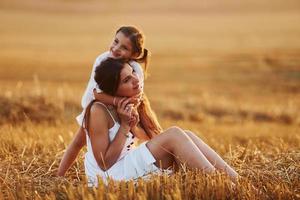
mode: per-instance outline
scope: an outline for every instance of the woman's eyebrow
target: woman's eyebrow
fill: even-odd
[[[122,81],[124,81],[130,78],[130,75],[129,75],[125,77]]]
[[[124,76],[126,77],[121,80],[124,81],[126,79],[131,77],[131,75],[128,75],[126,76]],[[133,73],[133,68],[129,67],[131,68],[131,74]]]

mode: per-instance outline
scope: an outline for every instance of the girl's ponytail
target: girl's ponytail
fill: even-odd
[[[144,71],[146,77],[147,71],[147,66],[149,61],[150,53],[146,48],[144,48],[142,53],[143,55],[133,60],[135,60],[135,61],[140,63],[144,63]]]

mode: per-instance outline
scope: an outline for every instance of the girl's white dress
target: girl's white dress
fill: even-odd
[[[136,147],[135,147],[134,143],[135,139],[133,134],[129,132],[129,136],[127,139],[118,159],[114,165],[110,168],[108,170],[104,171],[99,167],[93,153],[90,139],[86,131],[87,151],[85,155],[84,166],[85,164],[85,172],[87,176],[88,180],[88,186],[90,187],[98,185],[98,181],[97,176],[103,179],[104,183],[107,183],[107,178],[109,177],[115,180],[126,180],[135,179],[139,177],[142,177],[150,173],[162,173],[161,169],[155,166],[154,163],[157,162],[147,147],[145,142]],[[107,107],[103,104],[99,102],[95,102],[105,107],[108,112],[112,118],[114,122],[114,126],[109,129],[109,140],[112,141],[115,137],[118,131],[120,124],[115,120]]]

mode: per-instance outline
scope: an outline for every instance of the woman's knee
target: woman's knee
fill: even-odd
[[[176,126],[173,126],[169,128],[164,132],[170,136],[170,138],[172,138],[176,140],[182,140],[187,139],[189,138],[187,134],[180,128]]]
[[[184,131],[192,140],[194,138],[198,140],[199,142],[204,143],[202,139],[194,133],[189,130],[184,130]]]
[[[173,127],[168,127],[170,128],[166,129],[166,132],[177,133],[184,133],[184,132],[181,128],[176,126],[171,126]]]

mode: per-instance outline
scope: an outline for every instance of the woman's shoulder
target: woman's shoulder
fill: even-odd
[[[107,112],[109,112],[107,108],[103,103],[99,102],[95,102],[91,105],[90,110],[90,115],[92,118],[96,118],[98,119],[97,122],[99,119],[99,122],[108,122],[110,121],[107,114],[109,113]]]

